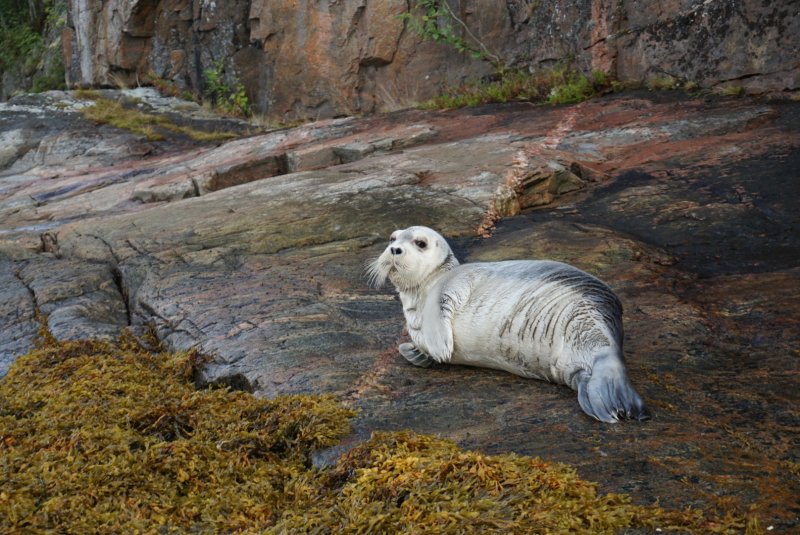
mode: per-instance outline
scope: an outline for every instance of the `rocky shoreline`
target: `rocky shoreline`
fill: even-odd
[[[85,120],[72,93],[18,97],[0,106],[3,145],[0,162],[0,374],[33,345],[40,315],[59,339],[115,336],[121,329],[150,330],[171,350],[195,348],[212,358],[196,379],[199,384],[220,383],[268,397],[286,393],[332,393],[359,411],[352,435],[338,448],[316,454],[321,465],[377,430],[409,429],[455,439],[460,445],[492,453],[513,451],[572,464],[584,478],[600,482],[603,491],[629,492],[638,502],[680,507],[728,500],[745,510],[751,506],[767,524],[788,529],[798,525],[797,383],[800,318],[799,157],[800,103],[642,92],[616,94],[572,106],[551,108],[520,103],[441,112],[403,111],[359,119],[332,119],[272,132],[254,132],[242,123],[183,113],[181,120],[205,129],[233,129],[245,136],[228,142],[192,142],[176,134],[158,142]],[[404,338],[401,307],[389,290],[369,290],[363,277],[364,262],[379,253],[390,231],[414,224],[432,226],[451,239],[462,261],[545,257],[570,262],[608,281],[625,305],[626,355],[632,380],[656,414],[651,423],[605,426],[583,417],[570,389],[487,370],[443,366],[421,371],[408,365],[395,349]],[[140,91],[137,105],[154,113],[180,114],[179,100],[159,111],[154,92]]]

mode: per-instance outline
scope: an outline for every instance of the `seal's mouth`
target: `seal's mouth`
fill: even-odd
[[[388,268],[386,274],[387,278],[394,284],[397,285],[402,277],[402,273],[404,270],[404,266],[400,262],[396,261],[393,256],[388,264]]]

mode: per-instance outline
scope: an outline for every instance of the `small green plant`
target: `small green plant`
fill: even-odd
[[[609,87],[609,92],[619,92],[631,90],[640,90],[645,87],[644,81],[631,79],[623,80],[611,79]]]
[[[680,85],[680,81],[676,78],[671,76],[661,76],[659,77],[653,77],[647,80],[646,85],[647,89],[658,91],[679,89]]]
[[[733,97],[740,97],[745,95],[745,91],[744,87],[735,85],[731,85],[723,87],[717,89],[718,93],[724,96]]]
[[[471,31],[465,22],[454,13],[446,0],[418,0],[409,11],[400,15],[400,19],[407,23],[412,31],[425,40],[448,44],[460,52],[468,54],[474,58],[489,62],[497,73],[501,75],[507,71],[507,64],[499,55],[491,51],[486,44]],[[466,38],[456,32],[454,25],[460,27]]]
[[[544,102],[552,104],[561,104],[579,102],[603,92],[613,90],[613,82],[606,73],[594,72],[590,78],[568,67],[560,67],[555,69],[530,73],[523,71],[508,71],[496,81],[466,84],[447,93],[437,96],[419,106],[426,109],[444,109],[466,107],[490,103],[502,103],[515,101]]]
[[[592,97],[596,95],[595,85],[608,85],[607,76],[605,73],[594,73],[591,79],[579,72],[567,69],[553,70],[553,86],[547,99],[548,103],[556,105],[580,102]]]
[[[644,83],[644,86],[651,91],[667,91],[674,90],[697,91],[701,89],[700,85],[694,81],[664,73],[664,76],[656,76],[648,78]]]
[[[224,60],[219,60],[214,62],[212,67],[204,71],[206,86],[206,93],[211,100],[213,106],[227,114],[246,117],[251,115],[249,101],[244,87],[237,79],[231,87],[225,80],[225,73]]]
[[[595,85],[606,86],[610,86],[612,82],[611,78],[609,74],[603,71],[592,71],[592,80]]]
[[[0,0],[0,73],[12,73],[12,79],[18,79],[20,89],[30,89],[37,92],[53,89],[61,89],[65,87],[64,67],[60,47],[60,39],[48,45],[44,36],[58,34],[66,21],[64,15],[67,10],[65,0]]]
[[[100,98],[100,92],[95,89],[91,89],[81,88],[77,89],[73,92],[73,96],[77,99],[82,100],[96,100]]]

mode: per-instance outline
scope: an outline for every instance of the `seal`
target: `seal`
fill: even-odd
[[[389,279],[398,291],[412,343],[402,343],[398,351],[412,364],[425,368],[435,362],[483,367],[503,370],[525,377],[565,384],[577,391],[579,404],[586,414],[601,421],[612,423],[622,419],[649,419],[648,410],[628,379],[623,358],[622,304],[610,288],[597,278],[575,267],[555,261],[531,260],[459,264],[446,240],[438,233],[427,227],[416,226],[393,232],[385,252],[367,265],[367,275],[373,287],[380,287]]]

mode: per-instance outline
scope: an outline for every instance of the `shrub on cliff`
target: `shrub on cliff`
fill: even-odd
[[[508,60],[490,49],[453,10],[448,2],[443,0],[415,0],[407,12],[399,16],[420,39],[444,44],[491,65],[494,72],[488,81],[467,83],[446,92],[422,104],[423,108],[433,109],[466,107],[490,103],[502,103],[514,101],[546,102],[552,104],[563,104],[580,102],[611,89],[614,85],[606,73],[595,71],[590,77],[573,69],[566,63],[558,67],[531,72],[526,69],[512,69]]]
[[[22,2],[18,0],[0,0],[0,41],[4,44],[0,49],[0,70],[6,70],[22,57],[26,56],[34,49],[41,44],[41,34],[42,18],[44,14],[44,2]]]
[[[65,23],[66,5],[65,0],[0,0],[0,75],[3,79],[0,83],[0,94],[7,95],[17,90],[28,90],[41,91],[65,87],[65,74],[61,49],[61,29]]]
[[[226,114],[241,117],[247,117],[251,115],[249,100],[243,86],[236,76],[232,75],[226,75],[224,59],[214,62],[212,67],[204,71],[206,87],[205,93],[210,100],[213,107]],[[233,78],[233,83],[226,82],[226,78]]]

